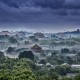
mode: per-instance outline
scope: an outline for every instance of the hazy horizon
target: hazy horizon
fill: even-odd
[[[76,30],[78,28],[80,28],[80,0],[17,0],[19,1],[15,0],[0,0],[0,29],[5,30],[23,30],[34,31],[34,32],[36,31],[41,32],[39,31],[44,32],[62,32]]]
[[[79,26],[67,26],[69,27],[61,26],[54,26],[50,24],[49,25],[45,24],[37,23],[26,23],[28,24],[24,23],[0,23],[0,31],[23,31],[34,32],[38,32],[51,33],[55,33],[62,32],[73,31],[79,29],[80,29]]]

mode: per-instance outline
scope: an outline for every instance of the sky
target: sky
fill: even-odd
[[[0,0],[0,30],[24,30],[28,31],[49,32],[60,32],[73,30],[79,28],[80,28],[80,0]]]

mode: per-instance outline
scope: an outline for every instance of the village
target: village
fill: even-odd
[[[37,65],[43,68],[44,70],[44,68],[48,68],[49,69],[54,68],[54,69],[59,66],[59,67],[64,66],[62,67],[66,66],[70,68],[70,71],[66,73],[66,76],[70,77],[73,76],[73,77],[79,72],[80,68],[80,33],[79,28],[78,30],[70,32],[58,33],[45,33],[37,32],[35,33],[23,31],[18,31],[14,32],[4,31],[0,32],[0,54],[4,53],[4,56],[11,58],[18,58],[18,56],[21,52],[28,51],[32,51],[35,56],[34,60],[35,60],[36,65]]]

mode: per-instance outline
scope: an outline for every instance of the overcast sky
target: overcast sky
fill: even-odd
[[[17,30],[15,29],[23,30],[40,31],[54,32],[72,30],[79,28],[80,28],[80,0],[0,0],[0,29],[4,29],[4,30],[8,29]]]

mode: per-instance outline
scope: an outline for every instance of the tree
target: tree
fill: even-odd
[[[77,75],[76,75],[74,80],[80,80],[80,74],[79,74]]]
[[[67,77],[63,77],[62,80],[74,80],[72,79]]]
[[[77,28],[77,32],[80,32],[79,28],[78,30]]]
[[[18,57],[21,58],[28,58],[32,60],[34,60],[34,54],[30,51],[23,51],[25,52],[21,52]]]
[[[16,43],[17,43],[17,39],[13,37],[10,37],[9,40],[9,42],[13,44]]]
[[[46,65],[46,62],[43,58],[39,63],[39,64],[43,64]]]
[[[56,72],[61,75],[65,75],[71,71],[71,69],[70,65],[66,64],[67,65],[62,65],[58,66],[55,68],[55,72]]]
[[[63,49],[61,49],[61,53],[69,53],[70,52],[69,49],[65,48]]]
[[[7,49],[7,53],[11,53],[15,51],[16,50],[12,47],[10,47]]]
[[[34,36],[30,36],[29,39],[34,42],[38,42],[40,40]]]
[[[6,58],[1,60],[0,61],[0,80],[36,80],[36,79],[35,75],[34,75],[32,70],[30,69],[32,69],[31,66],[33,63],[33,62],[27,59],[14,59]]]
[[[56,51],[55,51],[50,55],[55,56],[59,53]]]
[[[76,54],[78,55],[76,56],[80,56],[80,52]]]
[[[73,62],[72,58],[68,57],[67,58],[67,63],[69,64],[73,64]]]
[[[5,57],[3,52],[0,51],[0,58],[4,58]]]

